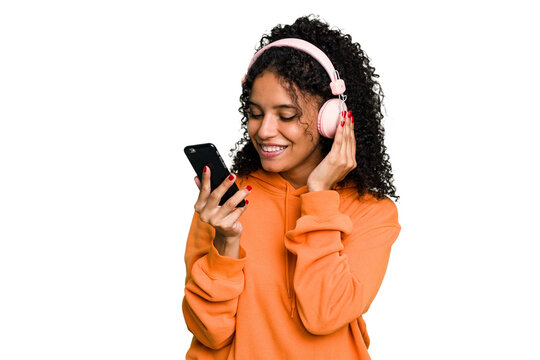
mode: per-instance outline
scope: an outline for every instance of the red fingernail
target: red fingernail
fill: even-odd
[[[352,111],[349,111],[348,114],[348,118],[351,118],[352,116]]]
[[[246,205],[250,203],[249,202],[246,198],[245,200],[245,203]]]
[[[345,121],[342,121],[341,123],[341,127],[343,127],[345,123]]]
[[[205,174],[207,171],[207,166],[204,166],[203,171]]]
[[[234,175],[232,174],[230,175],[229,175],[228,179],[231,181],[235,180],[234,179]]]
[[[354,116],[352,116],[351,119],[351,123],[354,123]]]
[[[346,116],[346,111],[342,111],[341,116],[344,117]]]
[[[252,190],[252,187],[249,185],[247,185],[246,188],[249,192],[250,191]]]

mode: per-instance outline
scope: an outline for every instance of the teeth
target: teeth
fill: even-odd
[[[274,152],[279,151],[285,148],[287,147],[285,145],[284,147],[272,146],[268,147],[264,146],[261,145],[262,150],[266,152]]]

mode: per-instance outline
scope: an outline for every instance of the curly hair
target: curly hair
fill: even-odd
[[[384,143],[384,132],[381,109],[384,94],[376,78],[375,68],[370,65],[370,60],[358,43],[353,43],[350,35],[344,34],[338,29],[332,29],[314,14],[298,18],[292,25],[278,25],[272,29],[270,33],[262,36],[257,51],[270,43],[283,38],[298,38],[308,41],[323,51],[330,59],[341,76],[346,81],[347,106],[355,116],[356,161],[358,166],[336,185],[341,187],[352,182],[356,185],[359,196],[369,193],[380,199],[388,196],[398,200],[393,182],[392,170]],[[316,101],[319,108],[327,100],[335,97],[330,91],[328,74],[319,62],[303,51],[288,47],[274,47],[268,49],[258,58],[247,72],[242,89],[239,112],[243,115],[241,122],[243,136],[230,151],[229,156],[233,157],[231,171],[243,176],[262,168],[259,156],[248,133],[247,125],[249,117],[249,100],[253,83],[259,74],[265,71],[270,71],[278,77],[293,100],[298,106],[298,95],[295,88],[299,89],[303,97]],[[333,140],[321,136],[318,144],[324,157],[331,151]]]

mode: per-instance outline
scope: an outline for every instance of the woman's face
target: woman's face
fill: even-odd
[[[305,185],[309,175],[322,159],[321,153],[317,146],[320,136],[317,130],[317,123],[318,108],[315,103],[308,103],[301,95],[297,99],[303,113],[301,122],[309,124],[308,130],[313,136],[306,134],[305,124],[300,124],[298,117],[299,111],[290,97],[286,89],[282,87],[277,76],[273,72],[265,71],[255,79],[249,101],[249,110],[248,131],[255,148],[260,156],[262,167],[268,172],[278,172],[294,186],[299,187]],[[296,88],[297,94],[301,92]]]

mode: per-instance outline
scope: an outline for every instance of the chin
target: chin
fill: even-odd
[[[282,167],[276,164],[271,164],[267,161],[262,161],[261,159],[261,164],[263,169],[268,172],[279,172],[283,171]]]

